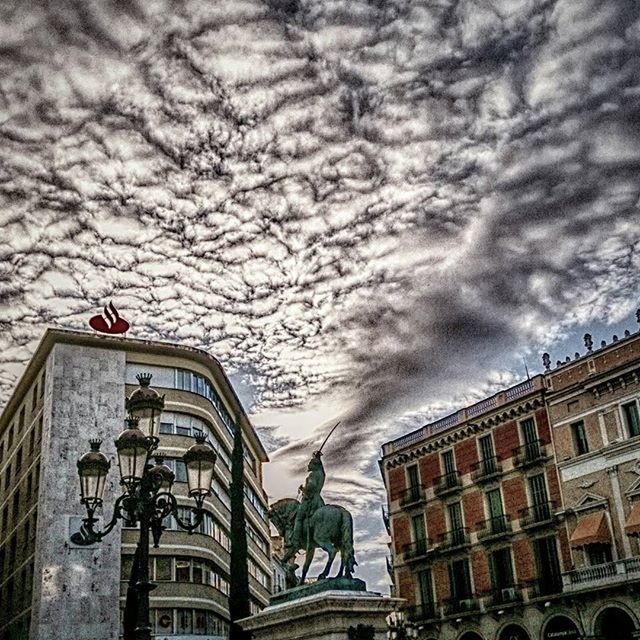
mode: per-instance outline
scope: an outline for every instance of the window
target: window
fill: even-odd
[[[191,582],[191,561],[188,559],[181,559],[177,558],[175,561],[175,580],[178,582]]]
[[[454,474],[456,470],[455,465],[453,450],[449,450],[442,453],[442,460],[444,475]]]
[[[121,572],[120,579],[123,581],[129,581],[131,575],[133,563],[133,556],[129,555],[123,555],[121,559]]]
[[[29,445],[29,454],[33,453],[35,445],[35,441],[36,429],[32,428],[30,432]]]
[[[18,427],[19,431],[22,431],[23,428],[25,423],[25,406],[23,405],[21,409],[19,414]]]
[[[13,501],[12,511],[13,525],[15,526],[18,516],[20,504],[20,491],[19,489],[14,492]]]
[[[426,552],[426,535],[425,520],[423,514],[419,514],[412,517],[412,525],[414,541],[418,547],[422,544],[423,549],[417,549],[417,551]]]
[[[209,380],[200,374],[186,370],[177,369],[175,375],[175,388],[189,391],[203,396],[211,401],[229,434],[233,437],[235,430],[235,425],[232,418],[218,394]]]
[[[538,589],[539,595],[547,595],[552,593],[556,593],[562,590],[562,581],[555,537],[552,536],[539,539],[533,541],[534,547],[534,554],[537,563],[538,577]]]
[[[2,521],[1,530],[3,533],[7,530],[8,524],[8,505],[5,505],[2,512]]]
[[[13,445],[14,425],[11,425],[8,431],[7,440],[7,451],[9,451]]]
[[[495,489],[487,492],[486,495],[486,501],[489,519],[489,530],[494,533],[502,532],[506,529],[506,525],[502,500],[500,489]]]
[[[170,581],[172,577],[171,562],[171,557],[163,556],[159,556],[154,558],[154,572],[155,580],[160,581]]]
[[[15,472],[17,473],[21,470],[22,464],[22,448],[21,448],[17,451],[16,455],[15,466]]]
[[[225,448],[207,422],[195,416],[176,412],[163,412],[160,421],[159,433],[162,435],[178,435],[194,437],[199,433],[204,434],[209,442],[215,450],[221,462],[229,469],[231,468],[231,462],[230,455]]]
[[[38,384],[36,381],[34,388],[33,387],[32,402],[32,412],[35,411],[36,405],[37,407],[38,391]]]
[[[176,630],[178,634],[188,634],[192,633],[192,611],[188,609],[179,609],[177,617],[177,628]]]
[[[611,549],[611,545],[603,544],[597,544],[595,545],[587,545],[585,549],[588,561],[591,566],[613,562]]]
[[[486,474],[496,472],[495,460],[495,456],[492,438],[491,435],[486,435],[478,439],[480,450],[480,456],[482,464],[482,471]]]
[[[460,544],[464,543],[465,533],[463,526],[463,519],[461,506],[460,501],[447,506],[448,511],[451,537],[451,544]]]
[[[408,494],[407,498],[411,501],[417,501],[420,496],[420,491],[419,487],[420,485],[419,474],[417,465],[412,465],[407,468]]]
[[[468,560],[467,558],[451,562],[448,566],[452,598],[457,600],[470,598],[472,594],[471,580]]]
[[[248,558],[248,568],[249,574],[255,578],[264,588],[269,589],[271,584],[271,577],[265,572],[250,558]]]
[[[8,491],[9,485],[10,487],[11,477],[11,463],[9,463],[5,471],[5,491]]]
[[[268,544],[261,534],[258,532],[250,522],[246,522],[246,528],[248,537],[256,544],[265,555],[268,555],[269,551],[269,547]]]
[[[636,402],[635,401],[622,405],[622,409],[628,431],[629,437],[640,435],[640,419]]]
[[[431,573],[430,569],[425,569],[417,573],[418,585],[423,616],[428,617],[434,614],[433,595]]]
[[[173,627],[174,611],[171,609],[157,609],[155,612],[156,630],[160,632],[171,634],[173,633]]]
[[[571,428],[576,455],[581,455],[589,452],[589,448],[583,420],[575,423],[571,424]]]
[[[525,445],[537,441],[538,437],[536,427],[533,418],[528,418],[521,422],[521,427],[524,441]]]
[[[175,475],[175,482],[187,482],[186,466],[182,459],[167,458],[164,462],[168,468],[172,470]]]
[[[497,590],[513,586],[514,582],[512,564],[510,550],[507,548],[495,551],[490,554],[490,563],[491,579],[493,588]]]
[[[245,495],[250,503],[254,508],[263,521],[267,522],[267,508],[263,504],[261,500],[254,490],[249,487],[250,486],[245,485],[244,490]]]

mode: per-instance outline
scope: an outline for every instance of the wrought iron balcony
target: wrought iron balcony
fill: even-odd
[[[423,485],[412,485],[401,493],[399,503],[401,507],[407,507],[421,503],[426,500],[426,493]]]
[[[519,512],[520,518],[520,525],[522,529],[525,529],[537,527],[552,526],[555,524],[557,519],[555,514],[556,504],[552,502],[546,502],[527,507]]]
[[[470,594],[445,600],[444,605],[444,615],[450,615],[467,613],[471,613],[479,611],[479,601],[475,594]]]
[[[439,618],[439,611],[433,602],[425,603],[407,608],[406,613],[408,620],[414,622],[422,622]]]
[[[640,580],[640,556],[634,557],[587,567],[579,569],[562,574],[563,592],[568,592],[605,588],[613,585]]]
[[[486,607],[503,606],[511,604],[516,604],[522,602],[522,590],[517,585],[511,585],[513,586],[499,588],[492,590],[489,595],[486,601]]]
[[[469,532],[469,528],[459,528],[441,534],[438,539],[438,551],[443,553],[453,551],[466,546],[470,544]]]
[[[457,470],[437,477],[436,476],[434,486],[434,493],[439,496],[441,496],[461,490],[462,486],[459,472]]]
[[[418,540],[404,546],[403,549],[403,557],[405,562],[415,561],[420,559],[424,559],[435,551],[430,539],[426,538],[424,539]]]
[[[489,481],[501,475],[502,473],[502,463],[500,458],[496,456],[489,458],[483,459],[471,466],[471,478],[474,483],[479,484]]]
[[[541,440],[536,440],[525,444],[512,450],[513,454],[514,467],[523,468],[544,463],[548,458],[545,445]]]
[[[509,516],[505,515],[501,515],[486,520],[479,523],[476,529],[478,536],[478,540],[486,542],[506,536],[510,535],[512,532],[512,528]]]

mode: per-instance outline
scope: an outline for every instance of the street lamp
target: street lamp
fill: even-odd
[[[388,640],[401,640],[414,639],[418,638],[419,632],[417,628],[410,622],[406,621],[404,613],[401,611],[394,610],[386,618],[388,628],[387,633]]]
[[[139,537],[133,563],[124,615],[124,640],[148,640],[152,637],[149,617],[149,592],[157,586],[149,582],[149,540],[152,532],[154,547],[158,547],[164,527],[162,521],[171,514],[180,528],[193,533],[200,525],[204,516],[203,501],[210,494],[216,455],[213,449],[205,443],[205,434],[196,435],[196,443],[189,448],[182,458],[186,466],[189,496],[195,501],[190,522],[185,522],[178,516],[178,503],[172,492],[175,475],[164,463],[161,456],[155,456],[155,465],[149,460],[158,447],[157,427],[165,399],[150,387],[151,374],[141,374],[137,377],[139,386],[126,401],[125,407],[129,413],[125,429],[115,441],[123,493],[115,500],[113,516],[100,532],[94,528],[97,521],[95,513],[102,503],[110,462],[100,450],[101,440],[90,439],[91,450],[83,455],[77,463],[81,492],[81,502],[86,507],[87,515],[80,530],[70,537],[76,545],[90,545],[102,540],[115,526],[120,518],[132,527],[139,523]]]

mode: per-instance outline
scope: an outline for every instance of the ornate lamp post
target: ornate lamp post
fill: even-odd
[[[115,526],[120,518],[130,526],[139,525],[139,538],[133,564],[124,618],[124,640],[148,640],[152,637],[149,617],[149,592],[157,586],[149,582],[149,534],[152,534],[154,547],[158,547],[163,528],[162,520],[171,514],[182,529],[192,533],[201,524],[204,513],[203,506],[204,498],[210,493],[216,456],[214,450],[205,443],[205,435],[197,436],[195,444],[182,456],[187,470],[188,493],[195,501],[190,522],[183,522],[178,515],[178,503],[172,492],[174,474],[163,462],[162,457],[156,456],[154,465],[149,461],[160,441],[154,434],[164,405],[164,398],[150,387],[151,374],[138,374],[139,386],[125,402],[129,415],[126,421],[127,427],[115,441],[123,493],[116,500],[112,518],[101,531],[96,530],[96,510],[101,507],[110,463],[106,456],[99,451],[101,440],[90,440],[91,450],[80,458],[77,463],[81,492],[81,502],[88,512],[80,531],[72,535],[71,541],[79,545],[90,545],[103,539]]]
[[[388,629],[387,634],[388,640],[405,640],[418,638],[419,632],[417,628],[411,623],[406,621],[403,612],[394,610],[386,618]]]

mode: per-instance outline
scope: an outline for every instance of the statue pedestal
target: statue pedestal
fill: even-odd
[[[350,580],[351,585],[338,585],[335,581],[347,579],[330,579],[286,591],[273,597],[270,605],[258,614],[238,621],[244,630],[251,632],[254,640],[388,640],[386,618],[393,609],[404,603],[403,599],[386,597],[365,590],[365,583],[359,580]]]

